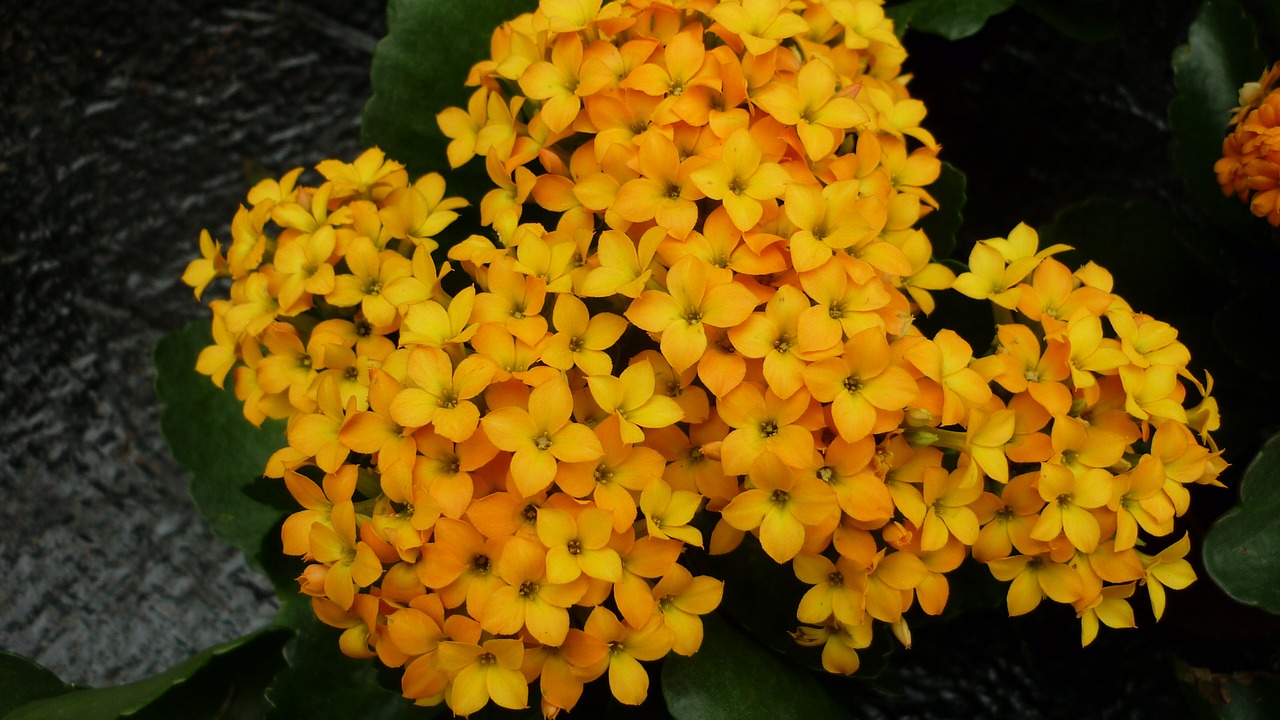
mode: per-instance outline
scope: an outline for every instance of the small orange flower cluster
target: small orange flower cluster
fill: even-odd
[[[240,207],[231,224],[232,242],[227,251],[204,230],[200,236],[201,259],[191,261],[181,279],[200,296],[215,278],[231,278],[230,298],[212,301],[214,342],[198,358],[197,369],[221,388],[230,372],[245,416],[256,425],[267,418],[282,419],[318,410],[321,384],[328,378],[339,392],[341,405],[354,396],[360,408],[368,405],[369,371],[396,347],[386,336],[399,330],[404,316],[397,309],[438,296],[438,274],[430,254],[438,245],[432,238],[455,220],[465,200],[444,197],[445,183],[439,174],[426,175],[410,186],[404,167],[373,148],[349,165],[329,159],[316,166],[327,181],[317,188],[296,186],[302,169],[298,167],[279,180],[263,180],[247,195],[251,208]]]
[[[1280,78],[1280,62],[1266,70],[1259,81],[1247,83],[1240,89],[1239,98],[1241,105],[1235,109],[1230,125],[1232,130],[1223,141],[1223,157],[1213,166],[1224,195],[1235,195],[1242,201],[1249,202],[1251,212],[1256,216],[1265,218],[1273,227],[1280,227],[1280,90],[1275,88]]]
[[[719,604],[722,582],[693,575],[676,561],[686,543],[702,545],[701,533],[689,525],[702,497],[666,481],[666,457],[636,442],[648,428],[671,426],[685,411],[664,393],[663,363],[639,362],[614,378],[609,350],[626,328],[621,316],[589,313],[582,300],[565,293],[548,305],[555,332],[540,313],[548,287],[513,259],[488,266],[489,293],[469,287],[451,297],[438,284],[450,267],[432,264],[433,236],[454,220],[461,200],[443,197],[443,179],[431,174],[408,186],[405,171],[374,148],[349,165],[328,160],[317,167],[327,181],[318,187],[297,187],[299,170],[255,186],[233,224],[233,243],[224,257],[221,246],[202,234],[203,258],[192,262],[183,278],[200,295],[213,277],[232,277],[230,299],[212,301],[214,343],[201,353],[197,369],[220,385],[231,370],[248,419],[288,418],[287,446],[271,457],[265,474],[282,478],[303,510],[288,517],[283,529],[284,551],[309,561],[299,580],[320,619],[343,629],[342,651],[404,668],[403,693],[427,705],[445,700],[456,713],[468,716],[488,703],[525,708],[530,684],[541,677],[543,708],[549,716],[576,703],[584,683],[605,674],[620,701],[638,705],[647,694],[648,676],[638,661],[697,651],[703,634],[700,618]]]
[[[970,415],[966,435],[925,428],[906,431],[914,443],[960,454],[960,468],[998,482],[987,491],[969,490],[967,513],[956,527],[944,516],[948,529],[966,528],[974,557],[1002,581],[1011,581],[1007,601],[1012,616],[1028,612],[1046,598],[1073,605],[1083,624],[1083,644],[1093,641],[1100,622],[1112,627],[1133,627],[1135,618],[1127,601],[1138,582],[1147,585],[1155,618],[1163,615],[1165,587],[1184,588],[1195,576],[1185,557],[1190,545],[1186,538],[1154,556],[1140,551],[1139,530],[1157,538],[1174,532],[1174,520],[1189,508],[1189,484],[1214,484],[1226,465],[1208,433],[1219,428],[1218,408],[1208,388],[1186,371],[1191,356],[1172,326],[1135,311],[1113,291],[1111,274],[1092,262],[1073,272],[1050,256],[1068,248],[1059,244],[1039,251],[1036,232],[1022,224],[1006,237],[979,242],[971,252],[968,271],[957,278],[953,288],[971,298],[989,300],[1006,322],[997,326],[996,353],[977,361],[975,368],[997,386],[993,399]],[[1187,392],[1179,378],[1189,381],[1202,399],[1194,408],[1185,408]],[[931,509],[917,507],[917,516],[938,511],[937,500]],[[925,505],[931,504],[926,480]]]

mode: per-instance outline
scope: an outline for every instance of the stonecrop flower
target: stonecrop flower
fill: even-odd
[[[438,174],[410,182],[403,168],[372,148],[352,163],[322,162],[320,186],[299,185],[300,171],[258,184],[236,216],[227,252],[206,233],[184,279],[200,296],[215,279],[230,278],[229,298],[212,301],[214,341],[197,364],[218,385],[230,374],[249,420],[288,419],[288,443],[267,464],[303,508],[284,523],[284,549],[306,563],[299,582],[322,621],[343,628],[342,652],[401,668],[404,696],[466,716],[490,703],[519,709],[536,681],[547,718],[575,706],[585,683],[604,677],[618,701],[639,705],[649,692],[644,662],[699,650],[703,616],[718,607],[726,584],[691,572],[680,560],[689,547],[730,553],[751,533],[772,562],[789,563],[809,589],[796,605],[797,643],[817,647],[829,672],[853,674],[878,622],[909,639],[908,610],[941,614],[950,593],[946,575],[971,555],[1009,585],[1010,613],[1026,612],[1046,598],[1074,606],[1089,643],[1099,625],[1130,626],[1132,589],[1144,583],[1159,613],[1166,589],[1194,579],[1180,546],[1145,554],[1188,508],[1187,484],[1214,483],[1224,464],[1208,433],[1217,428],[1217,407],[1171,327],[1130,308],[1096,264],[1072,271],[1027,227],[978,243],[960,277],[938,262],[918,221],[937,206],[925,187],[939,176],[938,148],[899,72],[905,54],[877,0],[543,2],[494,31],[491,57],[472,68],[469,107],[440,113],[452,166],[481,158],[495,187],[480,202],[484,227],[433,262],[434,237],[458,216]],[[914,320],[950,287],[999,307],[996,349],[983,357],[952,330],[925,335]],[[460,265],[473,284],[451,295],[440,282]],[[1200,400],[1189,410],[1186,381]]]
[[[1223,141],[1223,157],[1216,162],[1214,169],[1225,196],[1235,195],[1242,201],[1247,202],[1253,215],[1266,219],[1274,227],[1280,227],[1280,89],[1275,88],[1280,80],[1280,62],[1266,69],[1258,82],[1246,83],[1239,91],[1239,105],[1233,112],[1230,124],[1231,131]]]

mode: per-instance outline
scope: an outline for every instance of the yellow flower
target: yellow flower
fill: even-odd
[[[573,295],[564,294],[557,297],[552,318],[556,333],[548,342],[543,352],[543,362],[562,371],[576,366],[588,376],[608,376],[612,371],[612,362],[606,351],[616,344],[626,328],[626,322],[622,317],[609,313],[590,314],[585,304]]]
[[[705,262],[692,256],[685,256],[668,271],[666,291],[646,290],[629,307],[625,316],[642,329],[660,334],[662,353],[677,371],[683,371],[699,360],[707,348],[707,327],[730,328],[742,323],[757,306],[757,299],[747,288],[731,280],[716,279]]]
[[[733,527],[744,531],[759,530],[761,544],[767,554],[776,562],[782,563],[792,559],[800,552],[805,540],[807,526],[817,526],[831,519],[838,511],[833,491],[824,483],[810,475],[799,475],[771,454],[766,454],[755,463],[749,475],[750,487],[735,498],[722,511],[723,519]]]
[[[760,220],[764,212],[762,202],[782,197],[791,176],[776,162],[762,162],[762,148],[749,129],[737,129],[725,140],[721,157],[694,171],[691,178],[700,191],[708,197],[722,202],[735,226],[743,232],[751,230]]]
[[[601,509],[586,507],[575,517],[567,511],[544,507],[538,511],[537,524],[538,537],[548,549],[546,560],[548,582],[559,584],[574,582],[583,574],[596,579],[614,582],[620,580],[622,569],[621,560],[616,550],[609,546],[613,527],[613,515]]]
[[[421,428],[429,424],[442,436],[456,442],[462,442],[469,438],[478,426],[480,413],[472,399],[488,387],[497,369],[491,360],[478,355],[467,356],[455,365],[443,351],[435,348],[418,347],[410,351],[407,368],[409,379],[417,386],[407,388],[396,395],[389,408],[391,418],[402,427]]]
[[[1165,588],[1184,589],[1197,579],[1193,569],[1185,558],[1191,547],[1189,533],[1184,533],[1183,538],[1153,556],[1138,553],[1144,569],[1144,582],[1148,589],[1154,615],[1157,621],[1162,617],[1166,602]]]
[[[591,394],[604,412],[617,415],[621,439],[628,443],[644,443],[646,433],[640,428],[655,428],[668,427],[683,418],[683,410],[675,400],[667,396],[655,393],[655,374],[649,362],[642,360],[631,365],[616,378],[608,375],[592,375],[587,379]]]
[[[649,684],[648,675],[639,661],[657,660],[667,654],[673,643],[672,631],[657,617],[652,617],[644,627],[637,629],[620,622],[613,613],[603,607],[596,607],[586,621],[585,631],[604,642],[608,648],[608,672],[610,689],[615,698],[624,704],[640,705],[647,696]]]
[[[495,634],[513,634],[525,627],[537,641],[547,645],[557,646],[564,642],[569,628],[569,617],[567,609],[579,600],[588,587],[585,576],[568,583],[553,583],[546,575],[547,550],[536,541],[521,537],[513,537],[504,545],[496,566],[498,574],[505,584],[497,588],[485,602],[479,621],[484,629]]]
[[[440,669],[453,676],[449,688],[449,705],[455,714],[466,717],[484,707],[491,700],[497,705],[510,709],[522,709],[528,706],[528,684],[520,671],[524,656],[523,642],[517,639],[492,638],[480,644],[449,641],[439,642],[436,652]]]
[[[184,283],[192,287],[196,298],[200,299],[206,287],[216,277],[230,277],[230,270],[226,258],[222,255],[221,243],[214,241],[207,230],[202,229],[199,242],[202,259],[192,260],[187,266],[181,278]]]
[[[526,496],[536,493],[550,485],[556,474],[558,462],[581,462],[594,461],[603,455],[603,449],[598,438],[587,426],[571,422],[572,396],[564,379],[552,379],[535,388],[529,396],[528,409],[508,406],[492,411],[481,419],[485,433],[497,448],[513,453],[510,471],[517,485]]]
[[[796,76],[794,84],[778,80],[762,88],[752,98],[763,109],[785,125],[794,126],[809,158],[816,161],[832,152],[844,137],[843,131],[866,122],[869,116],[846,92],[840,91],[838,76],[824,61],[812,60],[803,65]]]

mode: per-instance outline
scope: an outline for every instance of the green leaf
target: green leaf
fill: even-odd
[[[1247,469],[1240,487],[1240,503],[1218,519],[1208,534],[1203,545],[1203,557],[1206,569],[1215,583],[1236,600],[1280,615],[1280,526],[1275,519],[1280,516],[1280,435],[1275,435],[1264,445]]]
[[[1235,0],[1205,0],[1189,30],[1187,44],[1175,50],[1173,58],[1174,79],[1177,89],[1169,108],[1173,137],[1174,164],[1192,198],[1212,220],[1242,237],[1251,238],[1262,235],[1265,223],[1251,215],[1244,204],[1235,198],[1223,196],[1212,167],[1221,155],[1232,108],[1238,104],[1238,89],[1245,82],[1257,80],[1267,61],[1261,53],[1253,24]]]
[[[1099,42],[1113,38],[1120,32],[1120,24],[1116,14],[1116,4],[1108,0],[1016,0],[1018,5],[1034,15],[1047,25],[1068,37],[1085,42]]]
[[[437,126],[436,115],[449,106],[465,108],[474,89],[463,86],[472,65],[488,56],[491,33],[502,23],[536,7],[536,0],[389,0],[387,8],[388,34],[376,46],[371,71],[373,94],[364,110],[362,131],[365,145],[378,145],[391,157],[406,164],[413,175],[434,171],[448,171],[446,149],[449,141]],[[481,161],[475,161],[447,175],[450,195],[462,194],[476,204],[480,200],[475,189],[491,187]]]
[[[1180,661],[1175,661],[1175,668],[1188,703],[1188,717],[1207,720],[1271,720],[1280,716],[1280,674],[1248,672],[1216,673],[1202,667],[1191,667]]]
[[[285,648],[287,666],[277,674],[266,694],[274,708],[266,717],[270,720],[293,720],[300,717],[309,720],[348,720],[355,717],[364,720],[422,720],[446,714],[443,706],[428,708],[416,706],[396,692],[384,688],[378,681],[377,659],[353,659],[342,654],[338,646],[339,630],[325,625],[314,617],[308,597],[297,595],[287,599],[277,618],[276,624],[297,629],[295,637]]]
[[[836,720],[849,717],[848,713],[811,673],[777,656],[713,613],[704,617],[705,636],[701,649],[693,657],[670,656],[663,662],[662,687],[668,710],[678,720]]]
[[[156,390],[164,406],[160,421],[162,431],[177,460],[192,474],[190,492],[199,511],[216,536],[243,551],[251,567],[263,572],[259,551],[264,537],[279,521],[283,513],[267,504],[253,500],[244,492],[261,477],[266,462],[272,453],[285,445],[284,422],[268,421],[259,429],[243,418],[240,404],[230,387],[219,389],[194,369],[198,353],[213,342],[208,321],[196,321],[160,340],[152,356],[156,373]]]
[[[725,580],[725,591],[719,611],[765,646],[795,663],[816,670],[821,668],[820,652],[797,645],[790,634],[796,628],[795,611],[808,586],[797,579],[789,564],[778,564],[765,553],[757,538],[748,534],[737,549],[724,555],[686,554],[685,558],[692,571]]]
[[[1270,281],[1247,289],[1221,306],[1213,320],[1213,334],[1222,350],[1237,364],[1257,376],[1271,380],[1280,379],[1280,365],[1276,361],[1280,354],[1280,337],[1273,333],[1258,333],[1256,312],[1261,308],[1273,307],[1277,292],[1280,292],[1280,283],[1273,277]]]
[[[206,650],[163,673],[131,684],[110,688],[77,690],[29,703],[4,716],[4,720],[111,720],[124,717],[150,718],[169,720],[176,718],[253,718],[262,716],[261,691],[280,659],[279,650],[289,633],[276,629],[267,629]]]
[[[1274,60],[1280,59],[1280,4],[1270,0],[1242,0],[1242,4],[1247,12],[1252,18],[1257,29],[1264,57]]]
[[[934,258],[944,258],[950,256],[956,246],[956,236],[963,221],[963,211],[967,198],[966,191],[967,179],[964,173],[949,163],[943,161],[941,174],[937,180],[927,188],[939,204],[939,209],[926,216],[920,224],[933,245]]]
[[[67,693],[75,689],[61,680],[50,670],[29,659],[7,651],[0,650],[0,718],[5,717],[7,713],[29,703]]]
[[[910,0],[885,8],[886,15],[893,19],[899,32],[906,28],[941,36],[950,40],[956,40],[972,36],[981,30],[989,18],[1004,12],[1013,5],[1013,0]]]
[[[1076,250],[1057,256],[1072,267],[1093,261],[1110,271],[1115,279],[1115,291],[1135,307],[1159,317],[1174,312],[1203,311],[1213,306],[1206,303],[1215,289],[1203,267],[1180,240],[1172,214],[1165,205],[1152,200],[1124,203],[1104,198],[1094,198],[1065,209],[1050,223],[1040,228],[1041,248],[1057,242],[1072,246]]]
[[[1280,716],[1280,679],[1275,675],[1251,674],[1237,673],[1225,679],[1224,688],[1228,701],[1216,709],[1224,720],[1273,720]]]

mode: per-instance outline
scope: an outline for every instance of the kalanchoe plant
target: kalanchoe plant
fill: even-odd
[[[1063,623],[1068,642],[1106,653],[1122,629],[1165,619],[1168,593],[1195,583],[1204,498],[1234,480],[1216,438],[1236,447],[1241,425],[1222,427],[1217,399],[1238,386],[1200,325],[1213,314],[1171,311],[1145,294],[1140,273],[1178,256],[1171,220],[1145,204],[1090,200],[1037,230],[1020,222],[1002,237],[969,236],[952,259],[966,177],[943,162],[922,101],[908,91],[903,26],[952,38],[968,36],[1015,4],[832,0],[544,0],[492,30],[486,58],[449,78],[432,59],[459,42],[421,43],[412,26],[449,15],[446,4],[392,3],[392,32],[375,62],[377,94],[365,118],[370,148],[351,162],[334,159],[257,183],[234,216],[226,245],[205,231],[183,278],[213,317],[165,340],[156,351],[168,433],[180,459],[197,472],[195,496],[212,523],[272,577],[286,602],[273,628],[210,651],[130,690],[75,693],[17,658],[0,659],[36,682],[15,717],[48,717],[97,704],[108,718],[174,702],[180,688],[229,669],[241,646],[263,655],[233,680],[278,716],[592,716],[627,705],[677,720],[741,717],[840,716],[851,700],[829,691],[878,672],[890,644],[912,645],[938,615],[960,613],[985,579],[1003,600],[1001,613]],[[1176,58],[1175,155],[1192,195],[1250,243],[1248,212],[1218,196],[1212,179],[1276,225],[1275,68],[1241,90],[1232,119],[1223,88],[1256,60],[1259,45],[1223,43],[1253,26],[1235,0],[1206,0]],[[1209,572],[1232,596],[1267,609],[1280,606],[1274,583],[1257,579],[1275,566],[1275,441],[1250,466],[1239,509],[1224,516],[1203,547]],[[1097,39],[1071,10],[1023,0],[1017,6]],[[397,102],[442,87],[467,89],[427,112]],[[1217,685],[1246,699],[1267,685],[1250,675]],[[211,457],[234,452],[239,464],[211,472]],[[501,0],[482,1],[477,16],[503,15]],[[1208,688],[1216,676],[1197,668],[1183,673]],[[175,414],[218,415],[207,428]],[[1191,360],[1209,355],[1219,382]],[[1219,165],[1203,159],[1223,135]],[[1218,331],[1234,358],[1237,334]],[[1226,417],[1251,411],[1237,396]],[[1218,294],[1209,273],[1194,286]]]
[[[343,629],[342,652],[401,668],[405,696],[467,716],[489,703],[522,709],[536,681],[546,716],[575,707],[585,683],[604,676],[619,702],[643,703],[650,681],[640,662],[696,652],[725,583],[687,570],[682,552],[732,553],[747,533],[809,588],[795,609],[797,643],[819,647],[828,672],[854,674],[879,621],[909,645],[908,610],[939,615],[949,600],[947,575],[971,556],[1008,584],[1009,613],[1025,614],[1046,598],[1073,606],[1088,645],[1100,626],[1133,627],[1130,596],[1145,584],[1158,620],[1166,589],[1192,582],[1186,538],[1155,553],[1139,537],[1170,537],[1193,483],[1214,483],[1224,464],[1208,433],[1218,426],[1217,404],[1185,368],[1191,357],[1171,326],[1129,308],[1106,271],[1092,262],[1073,272],[1026,226],[976,245],[961,276],[932,261],[931,242],[915,225],[938,204],[925,188],[940,175],[936,143],[899,73],[905,52],[876,2],[570,3],[550,1],[495,30],[491,58],[472,68],[470,105],[439,114],[452,166],[481,156],[494,187],[479,203],[486,234],[473,234],[447,251],[474,283],[450,294],[443,283],[452,266],[433,262],[434,239],[466,201],[447,199],[439,174],[410,183],[402,167],[372,149],[352,164],[322,162],[319,187],[297,186],[298,171],[256,187],[237,217],[226,256],[207,236],[186,277],[199,294],[212,275],[232,278],[230,300],[213,301],[215,340],[197,364],[218,383],[231,371],[248,419],[288,418],[288,442],[266,466],[304,508],[284,522],[283,550],[308,562],[298,581],[320,620]],[[924,336],[913,322],[948,287],[996,309],[995,350],[979,355],[951,329]],[[709,538],[694,523],[700,511],[715,520]]]

